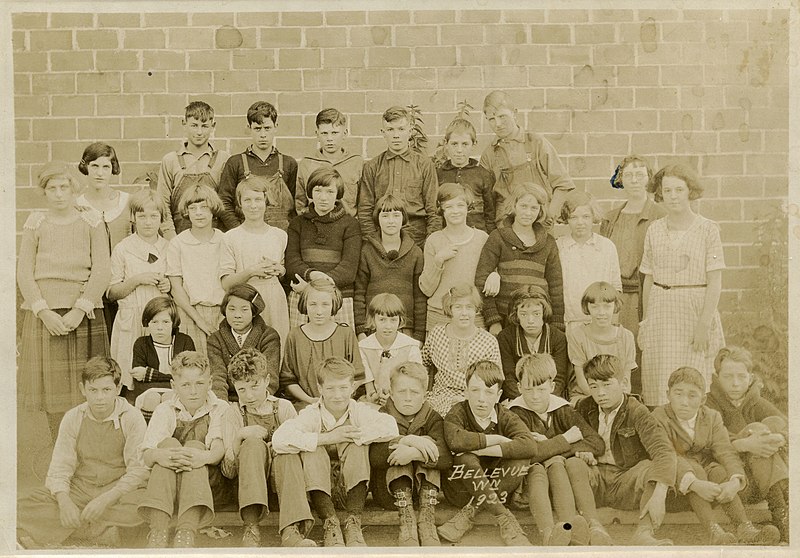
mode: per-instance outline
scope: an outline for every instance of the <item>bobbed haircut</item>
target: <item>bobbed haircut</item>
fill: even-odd
[[[554,380],[557,374],[557,370],[555,362],[551,355],[547,353],[530,353],[522,356],[517,363],[515,369],[515,374],[518,382],[527,386],[535,387],[543,384],[549,380]]]
[[[252,347],[246,347],[239,350],[231,359],[227,368],[228,375],[233,382],[242,381],[246,381],[265,380],[270,377],[270,373],[266,357],[258,350]]]
[[[623,179],[622,175],[627,167],[633,165],[637,165],[644,166],[647,172],[648,182],[653,178],[653,171],[651,166],[648,161],[641,156],[634,154],[622,159],[616,167],[611,180],[612,187],[620,189],[624,188]]]
[[[78,194],[84,189],[84,184],[75,171],[74,167],[66,163],[60,162],[49,162],[44,165],[38,174],[37,179],[37,185],[41,190],[45,190],[50,180],[57,178],[61,178],[67,180],[74,194]]]
[[[180,324],[180,316],[177,305],[170,296],[162,295],[153,298],[145,304],[142,314],[142,327],[148,327],[149,322],[158,314],[167,310],[172,321],[172,333],[174,336],[177,332]]]
[[[215,115],[214,110],[208,103],[198,100],[190,102],[185,108],[184,119],[186,121],[190,118],[194,118],[197,120],[202,122],[213,121]]]
[[[616,355],[602,354],[598,354],[588,360],[584,366],[584,373],[586,380],[607,381],[615,378],[621,381],[623,377],[623,368],[620,360]]]
[[[516,110],[516,106],[508,93],[500,90],[494,90],[485,97],[483,105],[483,112],[485,113],[490,109],[497,111],[504,108],[514,111]]]
[[[226,309],[230,299],[234,297],[249,302],[253,318],[261,314],[265,308],[266,304],[263,298],[257,290],[251,284],[243,283],[230,288],[225,294],[222,301],[220,309],[223,316],[227,317],[226,313]]]
[[[509,215],[515,219],[515,206],[522,198],[529,195],[534,197],[540,206],[540,210],[534,223],[544,224],[548,219],[548,214],[549,196],[544,188],[536,183],[527,182],[519,184],[515,187],[512,194],[508,200],[507,206],[509,210]]]
[[[715,373],[719,374],[723,362],[729,360],[743,364],[744,364],[750,374],[753,374],[753,361],[752,354],[746,349],[740,346],[733,345],[729,345],[719,350],[714,360],[714,367]]]
[[[365,325],[367,329],[372,330],[376,329],[375,322],[375,317],[379,315],[387,317],[399,317],[400,321],[398,329],[402,329],[406,321],[406,310],[400,298],[396,295],[392,293],[379,293],[372,298],[367,308],[366,323]]]
[[[589,285],[584,292],[581,299],[581,308],[584,314],[589,315],[588,305],[590,304],[605,302],[614,302],[614,313],[619,313],[623,303],[622,298],[618,291],[609,283],[604,281],[598,281]]]
[[[412,117],[410,111],[404,107],[400,106],[392,106],[385,111],[382,116],[383,121],[388,123],[397,121],[402,119],[406,119],[411,125],[412,121]]]
[[[120,174],[120,165],[115,151],[113,147],[102,142],[95,142],[86,147],[83,153],[80,161],[78,165],[78,170],[84,175],[88,175],[88,164],[101,157],[109,157],[112,167],[112,175],[116,175]]]
[[[129,199],[129,208],[131,216],[131,221],[133,222],[137,213],[146,211],[149,206],[155,207],[159,212],[162,221],[164,220],[166,207],[159,198],[156,191],[146,186],[138,190],[131,195]]]
[[[85,386],[89,383],[107,376],[111,377],[115,385],[119,387],[121,380],[121,369],[118,363],[112,358],[105,356],[95,356],[86,361],[81,373],[81,383]]]
[[[444,141],[448,143],[452,134],[464,134],[469,135],[474,145],[477,141],[477,135],[475,127],[469,120],[462,118],[456,118],[449,123],[445,131]]]
[[[677,369],[670,374],[668,381],[668,389],[679,383],[686,383],[697,387],[704,395],[706,392],[706,383],[702,374],[696,369],[692,367],[685,366]]]
[[[470,300],[476,308],[476,313],[482,311],[482,301],[481,296],[474,284],[468,283],[462,283],[452,287],[442,296],[442,308],[443,312],[447,317],[452,318],[452,306],[455,300],[466,298]]]
[[[195,203],[206,202],[213,215],[219,215],[223,209],[222,201],[216,191],[211,187],[205,184],[198,184],[188,188],[181,194],[178,204],[178,212],[185,217],[188,217],[188,207]]]
[[[272,120],[273,124],[277,125],[278,114],[276,108],[271,103],[264,101],[257,101],[249,107],[246,115],[248,126],[255,124],[263,124],[268,119]]]
[[[572,190],[566,196],[559,215],[559,222],[563,223],[567,223],[571,215],[578,207],[585,206],[589,207],[592,214],[593,223],[599,223],[603,214],[597,202],[592,195],[584,191],[578,191]]]
[[[244,178],[237,184],[235,193],[237,205],[241,206],[241,199],[244,191],[259,192],[264,194],[265,202],[266,205],[266,197],[267,185],[265,181],[260,177],[250,174]]]
[[[329,357],[322,362],[317,372],[318,385],[323,386],[328,380],[335,379],[347,379],[352,382],[355,378],[355,369],[352,363],[341,357]]]
[[[312,200],[313,189],[320,186],[328,187],[332,186],[336,188],[336,199],[339,200],[343,197],[345,184],[341,174],[335,169],[331,167],[320,167],[315,170],[309,175],[306,188],[306,193],[309,200]]]
[[[422,364],[416,362],[408,361],[406,362],[400,363],[393,368],[390,373],[390,386],[393,387],[398,378],[405,376],[417,381],[425,392],[427,388],[429,380],[428,371]]]
[[[663,202],[662,186],[662,182],[665,177],[672,177],[677,178],[685,182],[689,190],[689,201],[698,199],[702,197],[703,187],[696,172],[686,166],[679,164],[672,164],[664,167],[654,174],[646,189],[653,194],[656,202]]]
[[[436,207],[437,214],[441,216],[443,215],[443,211],[442,206],[447,202],[461,197],[467,204],[468,210],[472,209],[475,202],[475,198],[471,191],[461,184],[455,183],[444,183],[439,186],[437,194]]]
[[[181,375],[187,369],[192,368],[196,368],[200,370],[202,374],[210,374],[210,366],[208,358],[200,352],[194,351],[183,351],[174,357],[170,365],[171,371],[173,377]]]
[[[303,314],[307,315],[307,301],[312,291],[327,293],[331,296],[332,306],[331,315],[333,316],[341,309],[343,302],[342,293],[335,284],[332,279],[322,279],[318,278],[308,282],[308,286],[300,295],[298,303],[298,310]]]
[[[486,360],[480,360],[473,363],[467,368],[465,378],[465,383],[468,384],[473,376],[476,376],[482,380],[487,388],[496,385],[500,387],[505,379],[502,369],[494,362]]]
[[[323,124],[329,124],[333,126],[337,126],[346,127],[347,123],[345,115],[335,108],[325,108],[318,113],[315,120],[316,127],[318,128]]]
[[[512,324],[519,325],[519,320],[517,314],[518,310],[524,305],[528,303],[538,304],[542,307],[543,313],[543,322],[548,323],[552,316],[552,306],[548,294],[542,287],[535,285],[527,285],[517,289],[512,292],[509,304],[509,312],[507,318]]]
[[[402,224],[405,225],[408,221],[408,214],[404,200],[401,198],[389,193],[378,200],[373,211],[373,221],[376,227],[380,229],[379,217],[381,212],[390,212],[399,211],[402,215]]]

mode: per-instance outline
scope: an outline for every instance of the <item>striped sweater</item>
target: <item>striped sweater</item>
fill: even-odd
[[[507,326],[507,317],[511,295],[515,289],[529,285],[539,285],[549,294],[553,312],[550,323],[563,330],[564,311],[562,273],[556,242],[540,223],[534,223],[534,230],[537,239],[534,245],[526,247],[510,227],[499,228],[492,232],[482,250],[475,276],[475,283],[481,293],[487,276],[496,269],[501,277],[500,291],[496,297],[484,297],[483,312],[486,328],[497,322]]]

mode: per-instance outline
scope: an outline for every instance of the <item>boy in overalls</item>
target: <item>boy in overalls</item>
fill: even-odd
[[[269,393],[270,376],[266,357],[257,349],[249,347],[241,350],[232,358],[228,366],[228,373],[238,394],[238,403],[231,404],[224,415],[223,434],[225,453],[221,466],[222,472],[227,478],[239,478],[238,494],[239,510],[245,528],[242,543],[242,547],[258,547],[262,541],[258,524],[268,510],[268,479],[278,495],[280,506],[279,530],[281,534],[281,545],[285,547],[314,547],[316,543],[304,537],[314,524],[306,494],[301,461],[298,454],[283,455],[276,459],[272,447],[272,435],[281,423],[296,416],[295,408],[288,400],[276,398]]]
[[[163,236],[169,240],[192,225],[179,208],[179,202],[183,193],[193,185],[204,184],[217,191],[223,167],[229,156],[226,150],[216,150],[208,141],[215,127],[214,111],[212,107],[203,101],[194,101],[187,105],[182,123],[186,134],[186,139],[181,149],[167,153],[162,159],[158,174],[156,191],[167,210],[160,228]],[[213,225],[217,229],[220,225],[215,217]]]
[[[494,186],[495,202],[495,218],[498,227],[503,226],[503,222],[513,208],[509,207],[507,201],[513,197],[514,190],[517,185],[531,182],[544,187],[551,199],[548,215],[558,215],[566,193],[573,190],[575,186],[552,144],[540,134],[526,131],[517,123],[517,110],[507,93],[495,90],[485,97],[483,109],[484,115],[498,138],[484,150],[479,163],[495,174],[496,182]]]
[[[286,231],[290,219],[296,215],[294,203],[297,172],[297,164],[296,159],[278,152],[274,144],[274,139],[277,129],[277,111],[273,105],[264,101],[258,101],[249,108],[247,114],[248,127],[252,138],[252,143],[244,152],[230,157],[226,163],[220,179],[219,193],[224,206],[221,228],[224,232],[232,229],[243,223],[243,216],[236,197],[236,187],[247,176],[261,177],[266,183],[267,208],[264,221]]]
[[[143,501],[139,504],[139,513],[151,525],[147,540],[147,548],[163,548],[167,546],[170,524],[174,523],[176,530],[173,546],[177,548],[193,548],[196,530],[212,523],[214,516],[212,488],[220,484],[221,477],[218,465],[225,453],[222,437],[222,422],[228,403],[219,399],[210,391],[211,377],[209,362],[206,357],[196,351],[185,351],[174,358],[171,365],[173,396],[160,404],[155,410],[148,426],[141,448],[144,464],[152,470]]]

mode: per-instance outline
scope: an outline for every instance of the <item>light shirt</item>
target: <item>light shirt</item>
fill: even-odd
[[[252,331],[252,327],[243,333],[239,333],[231,329],[231,332],[239,347],[241,348],[249,335]]]
[[[484,418],[480,418],[473,414],[474,417],[479,426],[485,431],[491,424],[497,424],[498,420],[496,408],[493,407],[488,417]]]
[[[181,277],[191,305],[200,304],[210,306],[216,306],[220,305],[225,294],[220,281],[219,264],[221,256],[223,237],[223,233],[215,228],[210,240],[202,241],[193,235],[190,228],[179,234],[171,240],[167,250],[167,264],[166,273],[168,277],[177,276]]]
[[[695,416],[690,419],[686,420],[679,420],[681,427],[688,433],[690,438],[694,441],[695,435],[695,426],[697,418],[697,413]]]
[[[599,408],[598,423],[598,432],[605,443],[605,452],[597,459],[599,463],[603,463],[616,465],[611,447],[611,432],[614,421],[624,400],[624,396],[618,406],[613,410],[607,413]]]

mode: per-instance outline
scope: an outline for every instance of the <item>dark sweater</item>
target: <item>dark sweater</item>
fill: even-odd
[[[723,422],[733,439],[749,436],[743,432],[749,423],[759,422],[768,417],[780,417],[784,419],[787,417],[777,407],[760,394],[760,386],[756,383],[750,386],[739,406],[734,405],[722,389],[714,373],[710,392],[707,396],[707,406],[718,411],[722,416]]]
[[[207,342],[207,350],[212,372],[212,391],[221,399],[228,401],[238,401],[238,396],[227,371],[231,359],[240,349],[226,320],[220,323],[220,329],[209,336]],[[270,394],[275,394],[279,384],[281,349],[279,336],[275,329],[265,323],[261,316],[254,316],[252,324],[252,328],[244,342],[242,348],[255,348],[266,357],[268,365],[267,369],[270,376],[269,390]]]
[[[503,392],[501,400],[514,399],[520,395],[516,375],[516,364],[523,355],[530,353],[524,334],[520,326],[514,324],[510,324],[500,332],[497,337],[505,379],[503,383]],[[555,361],[557,373],[554,383],[553,394],[560,397],[564,396],[569,375],[570,366],[565,333],[545,323],[536,353],[549,353]]]
[[[481,292],[486,279],[491,272],[497,270],[501,277],[500,292],[494,297],[484,297],[483,312],[485,324],[489,327],[495,323],[507,324],[508,308],[512,292],[522,286],[535,285],[542,287],[549,295],[552,307],[551,324],[562,330],[564,312],[562,272],[556,241],[539,223],[534,223],[536,241],[534,245],[526,247],[510,226],[497,229],[491,233],[482,250],[475,274],[475,284]]]
[[[388,459],[393,450],[389,447],[401,438],[407,435],[423,436],[433,439],[439,451],[439,460],[434,463],[423,463],[427,467],[442,470],[450,469],[452,462],[452,456],[445,442],[444,435],[444,420],[426,401],[415,415],[411,417],[403,415],[397,410],[390,397],[380,411],[388,414],[394,417],[398,426],[399,436],[394,440],[387,442],[381,442],[370,444],[370,463],[373,468],[384,469],[388,467]]]
[[[159,370],[160,362],[151,335],[145,335],[137,339],[134,343],[133,350],[132,367],[144,366],[146,369],[146,376],[142,383],[159,382],[168,382],[172,379],[172,375],[162,374]],[[193,341],[190,336],[180,332],[176,332],[173,341],[173,348],[172,353],[174,357],[182,352],[187,351],[194,351],[195,347]]]
[[[437,174],[439,185],[447,183],[455,183],[463,185],[473,194],[474,202],[467,216],[467,224],[471,227],[477,228],[489,233],[496,229],[495,214],[495,204],[493,188],[495,183],[495,174],[479,165],[478,161],[470,158],[467,164],[461,168],[454,166],[450,160],[446,160],[437,170]]]
[[[312,203],[308,211],[292,219],[288,228],[288,240],[285,256],[286,280],[294,280],[296,274],[307,280],[311,271],[322,271],[332,278],[344,297],[352,297],[354,293],[354,283],[359,263],[362,241],[360,228],[357,220],[345,211],[340,201],[337,200],[334,209],[324,216],[319,216]]]
[[[455,404],[447,414],[444,425],[445,441],[453,454],[478,450],[487,447],[486,436],[490,434],[502,435],[512,440],[501,445],[502,457],[506,459],[530,459],[537,462],[543,461],[555,455],[559,455],[568,450],[569,445],[562,436],[542,442],[537,442],[532,436],[529,430],[518,416],[500,404],[496,406],[498,424],[491,423],[485,430],[478,424],[469,406],[469,402],[465,400]]]
[[[372,236],[366,238],[361,248],[361,256],[355,281],[354,300],[354,309],[357,333],[369,333],[366,328],[367,307],[374,296],[381,293],[391,293],[397,295],[404,305],[406,314],[405,327],[412,330],[414,338],[422,342],[425,338],[426,326],[427,299],[419,288],[419,277],[422,272],[424,259],[422,251],[408,234],[401,233],[401,245],[393,260],[387,253],[378,237]]]

